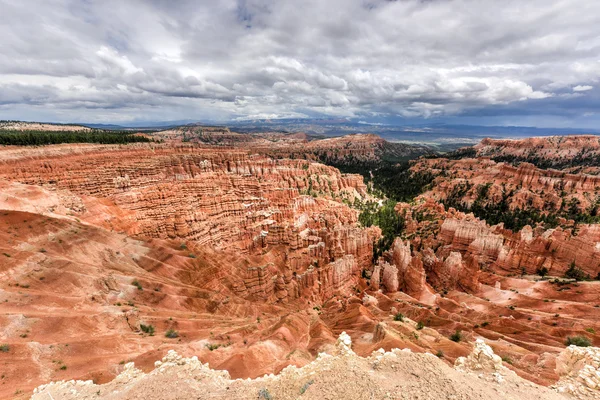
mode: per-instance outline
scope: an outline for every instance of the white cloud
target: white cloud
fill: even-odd
[[[0,27],[0,117],[10,118],[12,111],[27,109],[28,104],[55,110],[55,116],[92,120],[116,115],[137,118],[224,118],[326,114],[341,116],[369,115],[419,117],[453,115],[491,107],[505,107],[517,102],[522,109],[527,101],[566,100],[565,91],[579,92],[594,89],[588,84],[600,81],[600,62],[597,55],[600,47],[600,3],[594,0],[455,1],[315,0],[276,0],[177,1],[149,0],[82,2],[71,0],[17,2],[0,0],[4,23]]]
[[[143,72],[143,69],[135,66],[133,64],[128,58],[127,56],[120,56],[117,51],[113,49],[106,46],[102,46],[95,54],[105,63],[107,69],[111,70],[116,67],[122,73],[129,74],[133,74],[139,72]]]

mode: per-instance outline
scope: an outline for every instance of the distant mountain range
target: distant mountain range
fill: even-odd
[[[600,130],[569,128],[543,128],[516,126],[493,126],[457,125],[440,123],[409,125],[397,125],[375,124],[355,120],[327,118],[325,119],[275,119],[239,120],[227,122],[199,121],[187,120],[135,123],[119,125],[115,124],[93,124],[83,123],[82,125],[100,129],[121,129],[154,130],[167,129],[184,125],[203,125],[226,126],[237,132],[244,133],[271,131],[295,133],[300,132],[319,137],[329,137],[340,136],[353,133],[374,133],[391,142],[397,142],[418,143],[432,145],[443,151],[477,143],[482,139],[487,137],[496,138],[520,138],[540,136],[591,134],[600,134]]]

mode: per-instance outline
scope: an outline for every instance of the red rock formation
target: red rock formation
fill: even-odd
[[[600,137],[592,135],[575,135],[571,136],[536,137],[516,140],[506,139],[484,139],[474,148],[478,157],[502,157],[519,161],[534,160],[551,166],[558,167],[569,164],[571,160],[577,159],[579,165],[569,168],[570,171],[585,172],[597,174],[599,169],[594,165],[588,166],[586,162],[591,161],[600,156]]]
[[[327,198],[352,198],[365,194],[365,186],[360,178],[353,176],[342,176],[336,169],[303,161],[279,160],[250,156],[240,151],[203,150],[191,147],[171,148],[139,147],[135,150],[111,148],[91,147],[95,152],[39,161],[16,158],[4,166],[3,178],[30,184],[52,185],[79,195],[106,198],[121,209],[134,211],[134,215],[127,223],[131,225],[128,233],[160,238],[180,238],[224,248],[232,246],[247,250],[262,244],[279,244],[305,246],[297,235],[306,228],[318,230],[325,224],[353,224],[356,220],[356,213],[339,203],[324,199],[315,199],[301,194],[318,194]],[[332,210],[323,215],[322,209]]]
[[[476,185],[491,182],[490,196],[501,195],[502,185],[515,189],[513,204],[543,204],[563,187],[573,188],[572,196],[583,196],[591,178],[523,167],[517,168],[487,160],[421,160],[413,167],[447,172],[436,179],[432,188],[413,203],[400,203],[395,209],[406,217],[406,229],[385,255],[372,266],[373,242],[382,232],[376,227],[364,229],[357,222],[358,212],[342,201],[368,197],[362,178],[307,160],[273,159],[260,150],[180,144],[138,144],[124,146],[79,145],[0,149],[0,220],[0,344],[8,344],[5,385],[0,385],[0,397],[10,396],[18,389],[28,390],[49,380],[81,378],[104,382],[121,370],[120,362],[132,360],[145,369],[171,349],[229,371],[233,377],[254,377],[278,371],[290,364],[305,365],[345,330],[354,338],[354,351],[363,355],[380,348],[410,348],[416,351],[443,352],[446,362],[468,354],[474,338],[483,336],[496,353],[511,360],[513,369],[526,378],[548,385],[558,379],[554,363],[567,335],[586,335],[599,346],[600,319],[600,286],[593,282],[556,284],[526,275],[545,265],[553,276],[563,274],[573,261],[591,275],[599,270],[597,251],[600,233],[596,226],[579,226],[575,233],[568,224],[550,231],[534,226],[514,233],[499,226],[491,227],[473,217],[437,203],[459,182],[470,181]],[[155,326],[155,337],[141,332],[141,324]],[[448,337],[460,329],[464,339],[457,344]],[[179,332],[177,340],[164,337],[168,328]],[[404,321],[393,320],[396,313],[403,313]],[[68,366],[65,371],[54,360]]]
[[[412,167],[416,171],[430,171],[439,175],[428,197],[438,200],[446,199],[456,185],[468,183],[470,187],[463,199],[465,203],[470,206],[477,197],[478,186],[489,184],[488,197],[490,201],[498,201],[507,193],[510,208],[534,208],[546,211],[556,211],[568,204],[575,198],[579,202],[578,209],[583,210],[589,210],[598,200],[597,195],[589,196],[589,193],[595,193],[600,186],[600,177],[584,174],[571,174],[554,170],[544,170],[527,163],[521,163],[518,168],[505,163],[497,163],[488,159],[473,159],[449,160],[443,159],[422,159]],[[442,171],[453,171],[449,175],[442,176]]]

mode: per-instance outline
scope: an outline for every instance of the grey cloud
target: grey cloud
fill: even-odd
[[[382,115],[413,117],[472,114],[480,110],[530,109],[540,113],[537,103],[567,101],[564,92],[575,93],[583,98],[568,105],[588,112],[585,101],[600,80],[600,3],[594,0],[533,0],[529,1],[457,0],[440,1],[328,0],[279,0],[172,1],[112,0],[99,2],[71,0],[41,1],[0,0],[0,10],[5,22],[0,27],[0,115],[11,118],[11,110],[23,114],[29,104],[34,112],[45,106],[59,118],[96,118],[94,113],[106,108],[97,118],[114,117],[121,107],[123,118],[151,118],[159,107],[162,115],[178,118],[230,118],[261,115],[276,116],[327,114],[343,116]]]

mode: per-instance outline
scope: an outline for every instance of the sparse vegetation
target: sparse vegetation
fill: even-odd
[[[134,279],[131,283],[132,285],[137,287],[137,289],[141,291],[142,289],[143,291],[143,288],[140,282],[136,279]]]
[[[444,356],[444,352],[442,350],[438,350],[436,354],[437,357],[439,358],[443,358]]]
[[[586,275],[584,271],[576,266],[575,262],[571,262],[569,269],[565,272],[565,278],[571,279],[575,279],[576,281],[580,281],[585,280],[590,278]]]
[[[416,326],[417,331],[418,330],[422,330],[425,326],[425,324],[421,321],[419,321]]]
[[[7,344],[3,344],[1,345],[0,346],[0,352],[6,353],[10,351],[10,346]]]
[[[462,340],[463,336],[460,330],[456,330],[450,337],[450,341],[451,340],[458,343],[459,342]]]
[[[155,327],[152,325],[150,325],[140,324],[140,328],[142,331],[150,336],[154,336],[155,331]]]
[[[511,358],[507,356],[503,356],[502,359],[502,361],[507,363],[511,365],[513,364],[513,362]]]
[[[272,400],[273,398],[271,394],[269,393],[268,389],[264,388],[262,389],[260,389],[258,393],[258,399],[267,400]]]
[[[307,382],[301,387],[300,391],[300,395],[304,394],[309,387],[314,383],[314,380],[311,379],[311,380]]]
[[[172,329],[166,330],[165,337],[170,338],[177,338],[179,337],[179,333],[176,331]]]
[[[581,347],[587,347],[591,346],[591,342],[587,337],[583,336],[575,336],[573,337],[567,337],[565,344],[568,346],[573,345]]]
[[[401,313],[396,313],[394,316],[394,321],[396,321],[403,322],[404,320],[404,315]]]
[[[591,152],[587,152],[586,149],[582,149],[581,151],[571,157],[562,157],[558,158],[554,157],[545,157],[534,152],[520,156],[505,154],[494,156],[491,159],[497,162],[507,162],[516,166],[523,162],[527,162],[532,164],[541,169],[547,169],[551,168],[560,170],[568,168],[572,168],[582,166],[600,166],[600,159]]]
[[[510,229],[515,232],[521,230],[526,224],[535,227],[539,223],[548,228],[555,228],[560,225],[560,219],[572,220],[576,223],[600,223],[600,216],[593,210],[580,210],[578,199],[572,199],[569,203],[563,202],[557,211],[553,205],[541,210],[534,208],[531,204],[520,208],[511,208],[512,199],[517,193],[517,189],[502,188],[501,196],[488,196],[492,183],[478,185],[475,189],[469,181],[454,186],[446,198],[441,201],[447,208],[452,207],[463,212],[471,212],[477,217],[484,220],[490,225],[503,223],[505,228]],[[477,195],[475,201],[471,202],[465,201],[475,190]]]

